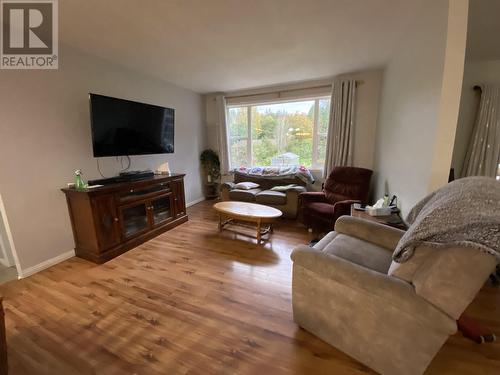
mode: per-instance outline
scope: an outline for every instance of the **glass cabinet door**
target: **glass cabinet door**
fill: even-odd
[[[158,225],[163,223],[172,219],[173,216],[171,200],[171,194],[164,196],[151,200],[151,204],[150,208],[151,212],[153,225]]]
[[[143,231],[147,230],[149,226],[147,208],[146,203],[141,203],[136,205],[124,208],[121,209],[122,217],[123,228],[123,232],[125,237],[130,237]]]

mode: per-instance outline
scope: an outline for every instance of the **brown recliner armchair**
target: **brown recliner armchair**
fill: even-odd
[[[334,167],[324,184],[322,192],[305,192],[300,194],[301,205],[303,222],[306,226],[320,232],[328,232],[333,230],[336,220],[343,215],[350,215],[350,206],[354,203],[365,203],[368,198],[371,177],[373,172],[369,169],[352,167]]]

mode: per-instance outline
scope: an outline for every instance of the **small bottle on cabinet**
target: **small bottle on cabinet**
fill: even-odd
[[[81,170],[76,170],[75,173],[75,188],[76,190],[80,190],[85,189],[86,186],[83,180]]]

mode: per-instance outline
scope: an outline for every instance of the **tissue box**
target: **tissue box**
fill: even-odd
[[[387,216],[391,214],[391,207],[380,207],[382,208],[367,207],[366,211],[369,215],[374,216]]]

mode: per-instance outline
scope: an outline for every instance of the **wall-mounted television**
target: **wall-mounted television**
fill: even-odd
[[[147,104],[90,93],[90,111],[93,147],[94,157],[137,155],[174,153],[174,129],[175,109]]]

